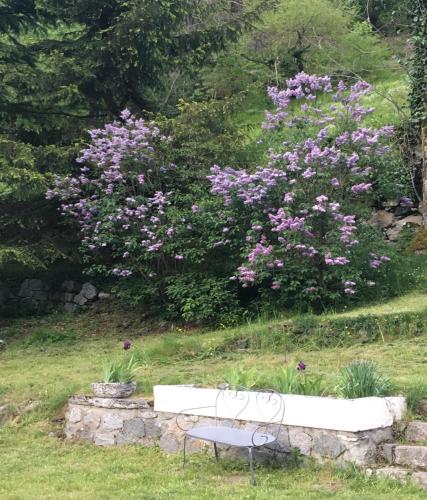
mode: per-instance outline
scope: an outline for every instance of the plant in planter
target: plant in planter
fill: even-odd
[[[378,371],[376,365],[372,361],[366,360],[355,360],[342,369],[339,378],[337,389],[338,394],[342,397],[351,399],[374,396],[387,396],[392,392],[393,386],[390,380],[386,377],[381,375]]]
[[[103,382],[93,383],[92,387],[94,395],[98,397],[115,398],[124,398],[130,396],[136,389],[135,377],[139,368],[139,364],[133,355],[118,361],[111,360],[107,362],[104,368],[104,373]],[[125,341],[123,349],[128,350],[131,346],[130,341]]]
[[[324,395],[326,391],[323,378],[320,376],[307,375],[305,372],[306,368],[306,364],[301,361],[297,365],[296,369],[288,366],[282,366],[273,378],[273,387],[279,392],[285,394],[293,394],[319,396]]]

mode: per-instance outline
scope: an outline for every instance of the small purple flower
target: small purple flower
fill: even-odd
[[[132,344],[130,340],[125,340],[123,344],[123,349],[125,350],[129,350],[131,348]]]
[[[306,368],[306,364],[304,362],[300,361],[297,365],[297,370],[302,371],[304,371]]]

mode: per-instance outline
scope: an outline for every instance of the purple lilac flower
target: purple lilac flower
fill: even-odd
[[[302,371],[304,371],[305,370],[307,365],[302,361],[300,361],[297,365],[297,370]]]

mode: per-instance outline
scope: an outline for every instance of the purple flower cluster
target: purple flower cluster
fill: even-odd
[[[56,178],[54,187],[45,194],[47,198],[58,198],[61,202],[61,213],[75,218],[81,229],[83,250],[92,254],[109,249],[117,259],[117,265],[110,270],[110,275],[118,277],[131,277],[135,270],[129,267],[130,263],[123,265],[122,259],[131,260],[142,249],[148,254],[156,254],[163,248],[164,228],[166,221],[165,210],[170,203],[168,194],[155,187],[160,185],[159,178],[174,165],[162,166],[157,163],[155,145],[159,141],[168,141],[155,124],[133,117],[127,109],[121,114],[122,122],[107,123],[104,128],[89,131],[91,142],[87,148],[83,150],[77,161],[84,164],[80,171],[80,175],[75,177]],[[168,237],[173,237],[173,227],[165,231]]]
[[[282,150],[270,149],[268,167],[259,167],[252,172],[214,166],[209,177],[212,194],[222,196],[226,206],[238,208],[243,201],[243,218],[254,220],[246,233],[247,259],[232,279],[239,279],[244,287],[254,283],[259,279],[265,279],[266,271],[271,277],[272,289],[280,289],[280,274],[286,272],[283,266],[284,261],[297,261],[303,257],[310,259],[321,276],[325,268],[343,268],[351,264],[351,249],[359,244],[357,237],[358,228],[356,214],[346,212],[351,200],[370,191],[373,159],[388,152],[389,148],[385,143],[393,133],[393,127],[371,128],[362,126],[360,121],[374,109],[362,106],[362,99],[372,91],[370,85],[361,81],[347,88],[344,82],[339,82],[334,92],[330,78],[300,73],[287,82],[287,89],[281,90],[270,86],[268,94],[277,108],[274,113],[267,113],[263,128],[267,130],[276,129],[281,124],[291,127],[309,124],[320,128],[315,136],[298,143],[284,142]],[[328,112],[315,105],[318,94],[331,93],[335,103]],[[356,282],[351,279],[342,279],[343,293],[350,295],[356,294]],[[298,115],[293,117],[291,103],[295,100],[303,101]],[[323,285],[306,287],[307,292],[317,292]],[[343,130],[342,123],[347,128],[334,137],[332,129]],[[376,268],[378,259],[371,259],[371,267]],[[281,261],[281,268],[275,264]]]

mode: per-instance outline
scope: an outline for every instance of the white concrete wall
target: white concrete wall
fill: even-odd
[[[402,418],[406,408],[406,402],[404,397],[392,397],[388,398],[372,397],[351,400],[326,397],[303,396],[297,395],[281,395],[284,403],[284,414],[280,409],[280,399],[273,396],[269,401],[264,394],[253,391],[221,391],[217,389],[196,388],[192,386],[174,385],[156,385],[154,389],[154,410],[159,411],[204,416],[215,416],[223,418],[235,418],[259,422],[280,422],[287,425],[353,432],[389,427],[397,420]]]

